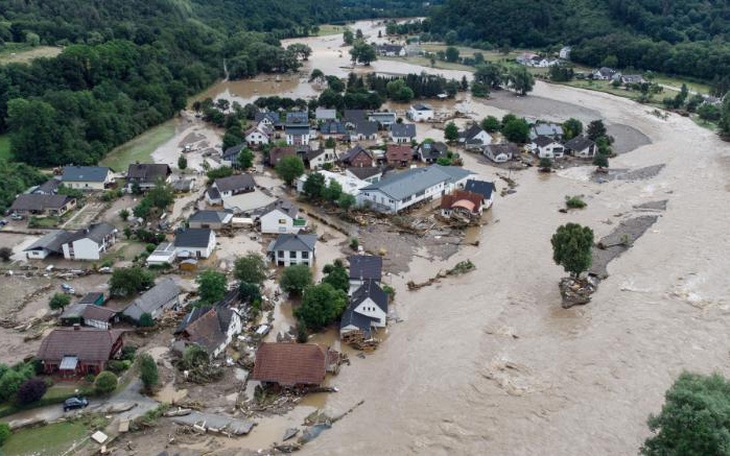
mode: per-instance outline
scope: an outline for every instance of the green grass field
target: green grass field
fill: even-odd
[[[175,120],[170,120],[143,133],[135,138],[111,151],[100,163],[100,165],[110,167],[116,172],[125,171],[128,167],[128,165],[137,161],[142,162],[151,162],[151,155],[155,149],[171,139],[175,133]]]
[[[36,58],[43,57],[54,57],[62,52],[62,48],[49,46],[40,46],[32,47],[28,44],[24,43],[6,43],[0,47],[0,65],[6,64],[11,62],[26,63]]]
[[[339,25],[324,24],[319,26],[319,31],[317,36],[322,36],[342,34],[347,26]]]
[[[9,456],[14,455],[55,456],[63,454],[73,446],[75,442],[78,442],[85,438],[88,431],[83,424],[75,422],[66,422],[39,427],[24,429],[13,433],[0,450],[5,455]]]
[[[4,161],[11,160],[12,156],[10,148],[10,138],[8,134],[0,135],[0,161]]]

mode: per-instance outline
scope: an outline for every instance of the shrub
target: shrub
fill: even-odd
[[[10,261],[10,259],[13,253],[12,249],[9,247],[3,247],[1,248],[0,249],[0,259],[2,259],[2,261],[6,262]]]
[[[148,354],[143,354],[139,357],[140,367],[140,372],[139,377],[143,384],[145,391],[150,392],[158,384],[159,378],[158,368],[153,358]]]
[[[352,250],[358,250],[359,245],[359,241],[355,238],[352,238],[349,245]]]
[[[107,366],[108,370],[118,375],[125,371],[128,367],[127,362],[120,360],[110,360]]]
[[[139,326],[142,327],[150,327],[154,326],[155,323],[153,318],[152,318],[151,314],[147,313],[143,313],[140,317],[139,322]]]
[[[100,394],[108,394],[114,391],[118,384],[118,379],[116,375],[112,372],[108,371],[102,371],[96,378],[94,384],[95,390]]]
[[[133,361],[136,353],[137,347],[130,345],[129,346],[125,346],[122,348],[121,359],[124,360]]]
[[[587,203],[579,196],[566,197],[566,205],[568,208],[575,209],[579,209],[583,208],[587,206]]]
[[[18,390],[17,397],[18,402],[23,405],[32,403],[41,399],[47,391],[47,385],[41,378],[31,378],[23,383]]]
[[[2,446],[12,434],[10,427],[8,423],[0,423],[0,446]]]

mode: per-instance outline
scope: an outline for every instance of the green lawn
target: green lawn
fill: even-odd
[[[0,135],[0,161],[6,161],[12,158],[10,147],[10,138],[8,134]]]
[[[151,155],[155,149],[171,139],[175,133],[175,119],[166,122],[143,133],[135,138],[111,151],[100,163],[100,165],[110,167],[116,172],[125,171],[128,167],[128,165],[137,161],[142,162],[151,162]]]
[[[460,64],[436,60],[433,67],[431,65],[430,59],[421,56],[413,57],[394,57],[380,56],[379,59],[405,62],[416,65],[438,69],[468,71],[473,72],[476,68]]]
[[[347,27],[342,25],[323,24],[319,26],[319,31],[317,36],[321,36],[332,35],[342,34]]]
[[[74,422],[65,422],[34,428],[24,429],[13,433],[4,445],[0,451],[6,456],[17,455],[52,456],[63,454],[72,447],[75,443],[79,442],[85,438],[88,432],[86,428],[82,423]]]
[[[62,52],[62,48],[49,46],[39,46],[33,47],[25,43],[5,43],[0,48],[0,65],[13,62],[26,63],[36,58],[43,57],[54,57]]]

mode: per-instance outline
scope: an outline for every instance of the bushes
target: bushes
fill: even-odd
[[[128,360],[110,360],[107,366],[108,370],[118,375],[122,373],[131,367],[132,362]]]
[[[140,317],[138,324],[141,327],[151,327],[155,325],[155,323],[153,317],[148,313],[143,313]]]
[[[567,208],[572,209],[581,209],[587,206],[587,203],[579,196],[574,196],[570,197],[566,196],[566,204]]]
[[[0,446],[2,446],[12,434],[9,424],[5,423],[0,423]]]
[[[33,378],[24,382],[19,388],[17,394],[17,402],[22,405],[33,403],[38,401],[43,397],[47,390],[47,386],[45,381],[39,378]]]
[[[102,371],[96,378],[94,383],[94,387],[97,393],[102,394],[108,394],[114,391],[118,384],[118,378],[113,372],[107,371]]]
[[[158,384],[159,378],[158,368],[153,358],[148,354],[143,354],[139,357],[140,369],[139,377],[143,384],[145,391],[149,393]]]
[[[23,383],[34,375],[35,370],[33,365],[21,363],[10,368],[9,366],[0,364],[0,402],[5,402],[14,397]]]

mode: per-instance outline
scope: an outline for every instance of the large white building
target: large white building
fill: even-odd
[[[336,181],[342,188],[343,192],[356,197],[362,188],[366,187],[371,184],[352,175],[340,174],[324,170],[319,170],[318,173],[322,174],[325,178],[325,185],[329,185],[331,181]],[[304,184],[311,174],[306,174],[297,179],[297,191],[301,193],[304,187]]]
[[[314,265],[316,249],[317,235],[311,234],[282,234],[277,237],[277,239],[271,242],[268,248],[268,252],[272,261],[278,266],[289,266],[303,264],[310,266]]]
[[[176,256],[180,258],[208,258],[212,253],[216,244],[216,236],[214,231],[210,229],[202,229],[189,228],[187,229],[179,230],[175,235],[174,241]]]
[[[410,119],[415,122],[431,120],[434,118],[434,110],[429,105],[423,104],[413,104],[409,109],[407,114]]]
[[[428,201],[440,198],[458,188],[462,188],[472,172],[458,167],[448,166],[433,165],[423,168],[413,168],[397,174],[390,175],[376,183],[361,189],[357,197],[358,205],[367,206],[377,211],[389,213],[396,213],[423,201]]]

